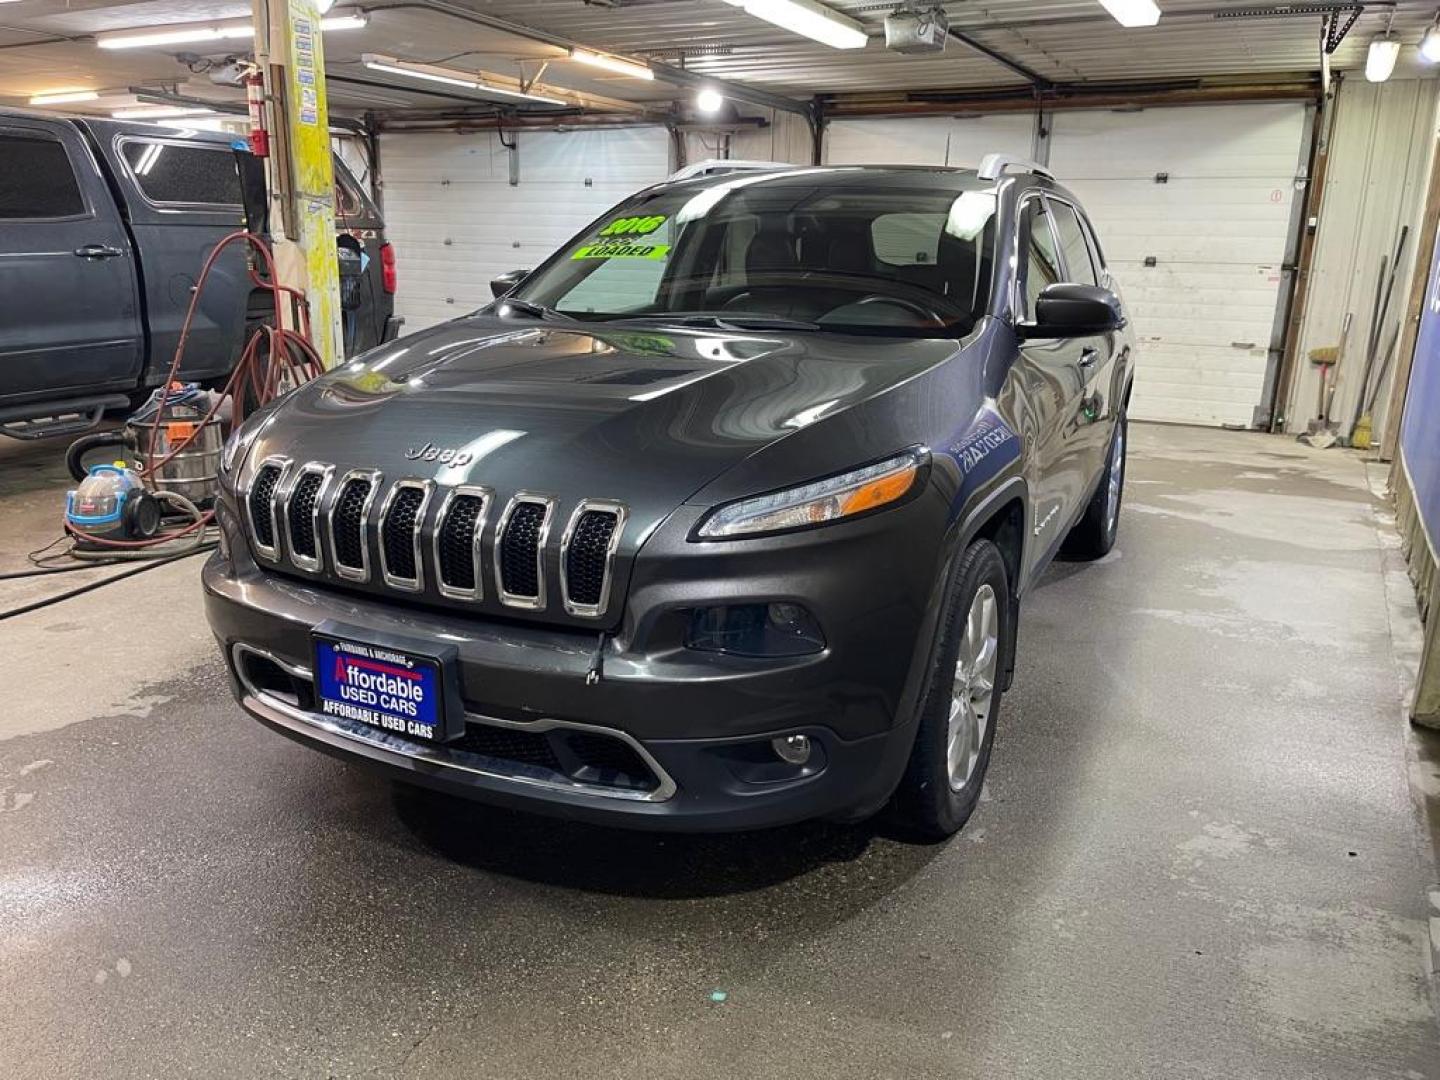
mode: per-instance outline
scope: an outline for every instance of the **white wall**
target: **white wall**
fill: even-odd
[[[1307,358],[1311,349],[1339,344],[1345,313],[1352,313],[1352,323],[1331,416],[1348,432],[1360,390],[1371,318],[1382,259],[1393,256],[1402,224],[1411,226],[1381,336],[1381,351],[1405,315],[1415,257],[1421,239],[1418,232],[1435,138],[1440,85],[1436,80],[1407,80],[1373,84],[1351,77],[1337,90],[1333,128],[1328,144],[1324,191],[1297,354],[1297,368],[1285,414],[1287,431],[1302,431],[1317,412],[1320,374]],[[1383,415],[1388,401],[1388,381],[1376,397],[1375,442],[1388,418]],[[1389,368],[1391,376],[1400,364],[1398,343]]]

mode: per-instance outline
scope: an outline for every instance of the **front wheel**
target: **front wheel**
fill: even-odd
[[[972,814],[979,799],[992,748],[1001,697],[998,681],[1002,644],[1006,639],[1012,615],[1005,562],[993,542],[981,539],[968,546],[954,572],[939,628],[938,642],[921,705],[920,720],[911,756],[894,801],[903,823],[923,838],[941,840],[958,831]]]
[[[1086,560],[1099,559],[1112,549],[1117,535],[1126,468],[1127,422],[1125,414],[1121,413],[1117,419],[1106,461],[1106,467],[1085,514],[1066,537],[1061,552],[1065,557]]]

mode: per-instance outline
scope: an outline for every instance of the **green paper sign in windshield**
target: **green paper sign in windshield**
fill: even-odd
[[[670,244],[646,244],[622,239],[601,242],[584,246],[572,254],[572,259],[607,259],[618,258],[641,259],[664,259],[670,250]]]
[[[596,242],[580,248],[572,255],[572,259],[609,259],[616,258],[660,260],[666,257],[670,249],[669,243],[649,243],[644,239],[661,228],[668,219],[663,215],[623,217],[612,221],[599,230]]]

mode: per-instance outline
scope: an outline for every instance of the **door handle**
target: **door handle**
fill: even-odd
[[[1099,350],[1095,347],[1085,347],[1080,354],[1078,362],[1080,367],[1087,368],[1095,364],[1099,357]]]
[[[103,244],[87,244],[74,250],[73,254],[78,257],[89,259],[103,259],[114,258],[123,256],[124,252],[119,248]]]

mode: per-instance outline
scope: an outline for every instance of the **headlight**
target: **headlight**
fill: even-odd
[[[902,499],[912,491],[929,457],[928,450],[912,449],[889,459],[836,476],[779,492],[738,501],[719,508],[702,523],[696,534],[700,539],[716,539],[788,530],[829,522],[871,511]]]

